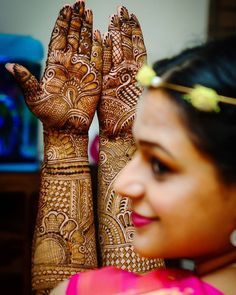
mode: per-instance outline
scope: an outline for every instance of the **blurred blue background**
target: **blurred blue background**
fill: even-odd
[[[41,42],[35,39],[30,36],[9,34],[0,34],[0,171],[35,171],[39,169],[38,132],[38,121],[28,109],[24,101],[22,93],[13,76],[6,71],[5,66],[6,62],[17,62],[25,66],[38,78],[40,78],[41,70],[41,64],[44,54],[43,46]]]

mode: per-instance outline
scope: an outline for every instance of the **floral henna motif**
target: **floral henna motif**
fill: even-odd
[[[77,272],[95,268],[97,267],[97,261],[94,220],[92,197],[91,182],[89,165],[87,155],[87,149],[88,137],[56,130],[46,130],[44,135],[45,143],[45,155],[44,164],[42,168],[42,177],[38,213],[34,237],[33,251],[32,285],[34,290],[44,290],[53,288],[60,281]]]
[[[115,136],[119,134],[130,133],[135,114],[135,110],[138,98],[141,94],[142,90],[138,85],[135,78],[138,70],[143,63],[146,57],[146,52],[142,37],[141,29],[134,15],[129,16],[128,10],[122,6],[119,11],[119,16],[115,15],[110,19],[109,32],[104,38],[103,45],[103,58],[104,62],[103,73],[103,79],[102,98],[99,107],[99,111],[100,131],[108,136]]]
[[[104,36],[103,45],[103,80],[102,97],[100,101],[98,112],[100,128],[100,146],[99,179],[98,214],[99,218],[99,236],[102,264],[115,266],[132,271],[141,273],[156,268],[163,267],[163,261],[159,259],[144,259],[135,253],[132,244],[134,228],[130,218],[131,213],[129,200],[116,195],[112,188],[114,182],[119,172],[127,163],[131,158],[135,150],[135,146],[132,135],[132,126],[134,119],[137,101],[143,90],[137,85],[135,77],[138,70],[142,65],[146,58],[146,53],[140,26],[135,16],[129,14],[126,8],[122,7],[118,11],[118,15],[115,15],[111,18],[108,33]]]
[[[71,7],[68,5],[61,9],[61,10],[58,17],[51,36],[49,47],[48,55],[50,55],[52,49],[53,50],[63,50],[66,48],[67,44],[67,38],[70,21],[71,17],[72,11]]]
[[[41,117],[42,121],[49,126],[53,126],[76,129],[78,133],[87,132],[94,114],[97,100],[98,100],[100,91],[100,85],[98,79],[98,75],[85,62],[81,61],[79,56],[74,55],[71,60],[67,61],[65,56],[55,54],[54,57],[55,58],[54,62],[59,63],[66,64],[66,67],[61,67],[53,65],[48,67],[44,78],[46,81],[44,89],[44,94],[40,101],[35,102],[29,101],[28,103],[37,115],[44,113]],[[47,100],[45,103],[45,96]]]
[[[42,80],[39,84],[29,71],[17,64],[14,65],[14,73],[22,88],[28,105],[31,110],[42,122],[45,128],[66,129],[70,129],[77,133],[87,133],[89,127],[96,109],[97,103],[100,96],[102,79],[101,72],[102,58],[102,43],[101,36],[99,31],[95,31],[92,38],[92,13],[89,9],[84,12],[83,8],[78,11],[66,6],[61,12],[56,23],[52,36],[52,40],[49,46],[49,52],[47,66]],[[76,28],[82,28],[79,34],[74,33],[76,20],[78,24]],[[70,16],[73,20],[70,27],[68,24]],[[66,31],[69,35],[65,43]],[[75,7],[84,2],[79,1]],[[77,47],[74,43],[77,42]]]
[[[131,220],[131,214],[130,201],[126,198],[122,198],[115,193],[113,189],[113,184],[119,172],[127,163],[131,158],[136,149],[132,138],[128,135],[114,138],[113,140],[102,137],[100,141],[100,151],[99,184],[99,197],[98,201],[99,215],[99,240],[101,251],[101,256],[102,264],[107,266],[111,265],[134,272],[141,273],[154,269],[164,267],[164,263],[162,259],[147,259],[139,256],[133,249],[132,243],[134,232],[134,227]]]
[[[81,45],[79,49],[79,54],[84,55],[90,57],[92,45],[91,43],[92,37],[92,25],[93,15],[91,10],[86,10],[85,13],[85,18],[83,22],[81,30],[80,43]]]
[[[133,52],[133,56],[137,63],[139,70],[142,66],[146,61],[146,53],[144,45],[144,41],[140,25],[137,18],[134,14],[131,14],[130,21],[132,28],[132,36]]]
[[[122,48],[123,54],[125,59],[128,60],[132,61],[133,60],[133,56],[132,33],[132,26],[134,26],[127,10],[125,7],[121,7],[119,8],[120,22],[120,28],[121,36]]]
[[[79,43],[80,37],[81,28],[83,20],[82,20],[84,13],[85,7],[84,2],[76,2],[74,5],[70,21],[70,26],[68,32],[68,37],[67,49],[71,49],[73,52],[77,52],[79,47]]]
[[[69,162],[76,160],[76,161],[80,160],[83,161],[88,159],[87,147],[88,145],[88,139],[87,135],[82,136],[74,136],[74,134],[62,132],[57,130],[52,131],[44,131],[44,144],[45,148],[44,153],[44,159],[47,164],[53,163],[55,161],[63,160]]]
[[[76,272],[84,271],[97,267],[97,260],[90,171],[87,152],[88,144],[88,130],[97,107],[97,103],[101,93],[102,75],[102,39],[99,31],[92,32],[93,15],[91,11],[85,8],[84,1],[77,1],[72,8],[67,5],[61,10],[56,22],[51,38],[45,72],[40,83],[26,68],[16,64],[7,68],[13,73],[23,90],[26,102],[33,113],[42,121],[44,128],[44,161],[42,169],[39,205],[33,244],[33,254],[32,285],[37,294],[48,294],[50,289]]]

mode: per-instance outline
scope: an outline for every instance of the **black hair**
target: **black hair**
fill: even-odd
[[[236,36],[231,36],[224,39],[211,41],[205,44],[184,51],[180,54],[172,58],[160,61],[154,64],[154,69],[158,75],[162,75],[163,79],[167,82],[192,87],[198,84],[214,89],[218,94],[231,97],[236,99]],[[224,103],[219,103],[221,111],[219,113],[200,111],[184,100],[181,93],[171,90],[165,89],[181,108],[184,113],[184,119],[186,124],[192,141],[198,149],[210,158],[214,163],[221,178],[226,183],[235,183],[236,179],[236,106]]]

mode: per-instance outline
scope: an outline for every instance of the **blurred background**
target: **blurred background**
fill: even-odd
[[[6,62],[20,62],[29,68],[39,79],[42,75],[47,54],[47,47],[55,20],[61,7],[69,2],[61,0],[43,0],[39,1],[31,0],[1,0],[0,21],[0,199],[1,203],[0,210],[0,295],[23,294],[30,294],[30,259],[32,235],[37,208],[40,177],[40,167],[43,155],[42,127],[36,118],[28,111],[20,90],[13,79],[6,71],[4,66]],[[105,0],[101,1],[86,0],[86,6],[94,11],[94,27],[98,28],[103,33],[107,31],[108,17],[114,13],[119,5],[125,5],[129,11],[136,14],[142,27],[150,65],[160,59],[172,56],[184,48],[200,44],[208,39],[227,35],[236,32],[236,0],[230,0]],[[94,176],[93,180],[96,185],[96,167],[98,143],[98,124],[95,117],[90,132],[89,152],[91,167]]]

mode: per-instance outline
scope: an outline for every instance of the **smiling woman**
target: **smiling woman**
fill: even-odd
[[[133,129],[137,150],[132,159],[119,174],[114,184],[115,191],[121,196],[130,199],[132,204],[132,221],[136,229],[133,243],[137,252],[146,257],[153,258],[159,257],[168,258],[187,258],[193,260],[195,267],[194,272],[173,269],[157,270],[141,276],[110,268],[73,276],[69,282],[68,287],[59,286],[54,290],[63,293],[67,287],[67,294],[92,294],[92,289],[85,283],[89,280],[100,289],[106,281],[106,294],[152,294],[221,294],[234,295],[236,288],[235,278],[236,272],[236,167],[235,159],[236,141],[236,90],[235,86],[236,74],[236,35],[225,39],[208,43],[181,54],[168,61],[174,66],[163,74],[157,86],[155,74],[149,80],[147,92],[140,100]],[[205,104],[210,97],[204,93],[213,89],[218,108],[206,109],[192,104],[192,89],[195,95],[202,96],[201,101]],[[206,90],[197,93],[195,85],[203,85]],[[186,88],[189,99],[185,100]],[[227,95],[227,103],[222,99]]]
[[[140,103],[134,128],[134,136],[136,140],[138,150],[133,158],[121,172],[115,184],[115,189],[120,195],[127,196],[132,199],[132,208],[135,213],[132,220],[136,228],[134,243],[135,249],[145,257],[163,257],[167,258],[180,257],[196,257],[216,255],[222,250],[228,252],[233,248],[229,241],[229,237],[234,228],[235,217],[234,213],[235,209],[234,189],[224,184],[220,179],[214,164],[194,146],[181,119],[178,107],[163,90],[151,90]],[[225,228],[221,226],[224,219]],[[222,228],[220,232],[215,229]],[[218,209],[222,210],[220,215]]]
[[[95,31],[92,38],[90,18],[92,13],[84,8],[84,1],[77,1],[73,7],[65,6],[60,12],[49,47],[49,56],[44,78],[40,84],[26,69],[18,65],[7,65],[8,70],[12,72],[21,83],[28,104],[44,123],[45,139],[45,160],[42,175],[41,200],[35,237],[33,279],[34,287],[41,294],[47,294],[55,282],[71,277],[53,290],[51,294],[159,294],[234,295],[236,288],[236,160],[235,154],[236,146],[236,36],[208,43],[194,49],[188,54],[180,55],[168,61],[174,65],[159,78],[153,70],[151,76],[141,78],[136,81],[137,73],[146,60],[146,52],[138,19],[123,7],[118,7],[118,13],[110,18],[108,33],[102,38],[99,32]],[[97,267],[96,240],[87,154],[87,132],[96,109],[100,125],[100,187],[98,204],[99,226],[99,245],[101,249],[103,265],[115,265],[121,268],[109,267],[87,272],[83,271]],[[181,269],[161,269],[162,258],[189,258],[195,262],[195,272]],[[139,102],[136,115],[136,104],[143,89],[143,78],[148,89]],[[89,53],[84,48],[89,38]],[[214,101],[214,107],[209,103],[209,99]],[[131,133],[134,117],[133,138]],[[151,270],[146,274],[142,274],[146,270]]]
[[[122,196],[129,197],[132,201],[133,216],[132,220],[136,228],[136,233],[133,241],[136,250],[142,255],[148,257],[183,258],[193,259],[195,263],[196,274],[205,281],[210,283],[226,294],[234,294],[236,287],[234,280],[236,273],[235,265],[236,259],[236,197],[236,165],[234,156],[236,145],[236,90],[235,85],[236,73],[235,69],[236,63],[236,36],[213,42],[184,52],[164,63],[172,64],[172,68],[166,72],[158,68],[158,62],[154,65],[157,73],[164,72],[157,86],[155,74],[149,78],[150,88],[139,104],[133,132],[137,147],[137,153],[121,172],[114,186],[116,191]],[[207,109],[192,104],[193,89],[205,106],[208,96],[194,90],[196,84],[203,85],[208,93],[213,87],[215,97],[218,101],[217,112],[215,108]],[[185,88],[190,99],[185,99]],[[223,102],[227,95],[227,103]],[[142,75],[139,82],[142,83]]]

